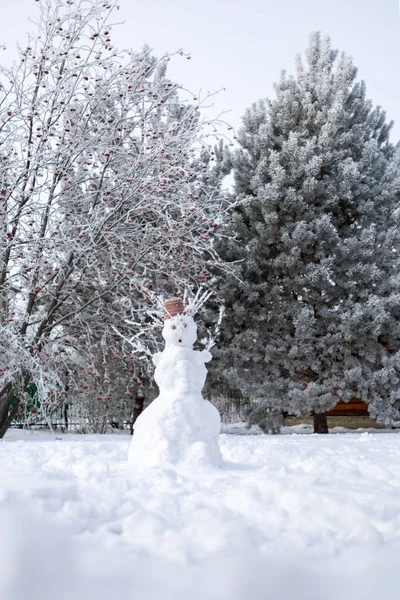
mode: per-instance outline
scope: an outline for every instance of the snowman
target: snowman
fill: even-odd
[[[165,300],[164,324],[162,335],[165,342],[165,349],[152,357],[155,365],[155,380],[159,388],[159,395],[139,416],[134,425],[134,434],[129,451],[129,462],[140,467],[149,467],[179,465],[204,465],[220,466],[221,456],[218,441],[220,429],[220,417],[216,408],[202,396],[201,392],[205,382],[207,373],[205,364],[211,360],[211,355],[207,350],[197,351],[192,348],[197,338],[197,328],[192,316],[184,313],[184,305],[181,299]]]

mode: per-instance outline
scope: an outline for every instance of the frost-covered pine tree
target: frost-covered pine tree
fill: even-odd
[[[289,76],[284,72],[275,88],[276,99],[256,102],[246,111],[238,138],[242,148],[233,156],[236,195],[244,202],[235,212],[237,242],[224,245],[224,259],[237,264],[237,278],[219,281],[226,301],[226,317],[222,334],[227,348],[220,350],[221,369],[226,380],[254,402],[299,415],[313,413],[315,432],[328,432],[325,414],[339,399],[348,400],[354,395],[369,403],[370,414],[383,423],[399,423],[400,380],[399,376],[400,304],[397,251],[399,247],[399,164],[395,149],[389,141],[390,125],[380,107],[374,107],[367,98],[365,84],[355,78],[357,73],[351,58],[332,49],[330,40],[317,33],[311,36],[305,59],[298,58],[296,76]]]

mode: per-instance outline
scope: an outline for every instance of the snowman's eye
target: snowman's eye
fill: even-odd
[[[187,327],[187,325],[188,324],[184,323],[184,327]]]
[[[171,329],[175,330],[177,328],[175,327],[177,326],[173,325],[172,324]]]

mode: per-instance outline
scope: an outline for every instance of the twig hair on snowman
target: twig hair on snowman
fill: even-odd
[[[164,314],[164,324],[162,334],[165,344],[165,348],[181,348],[192,349],[197,339],[197,327],[194,321],[193,316],[206,301],[211,294],[207,292],[202,294],[198,293],[191,302],[185,303],[184,299],[180,298],[172,298],[165,300],[163,304]],[[204,363],[210,361],[212,357],[208,349],[196,353],[200,357]],[[158,351],[153,357],[153,363],[157,366],[161,357],[162,353]]]

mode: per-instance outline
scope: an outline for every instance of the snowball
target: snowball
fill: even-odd
[[[166,343],[166,348],[175,347],[185,347],[191,349],[197,338],[197,327],[192,317],[182,315],[178,315],[174,317],[166,320],[163,329],[162,336]]]

